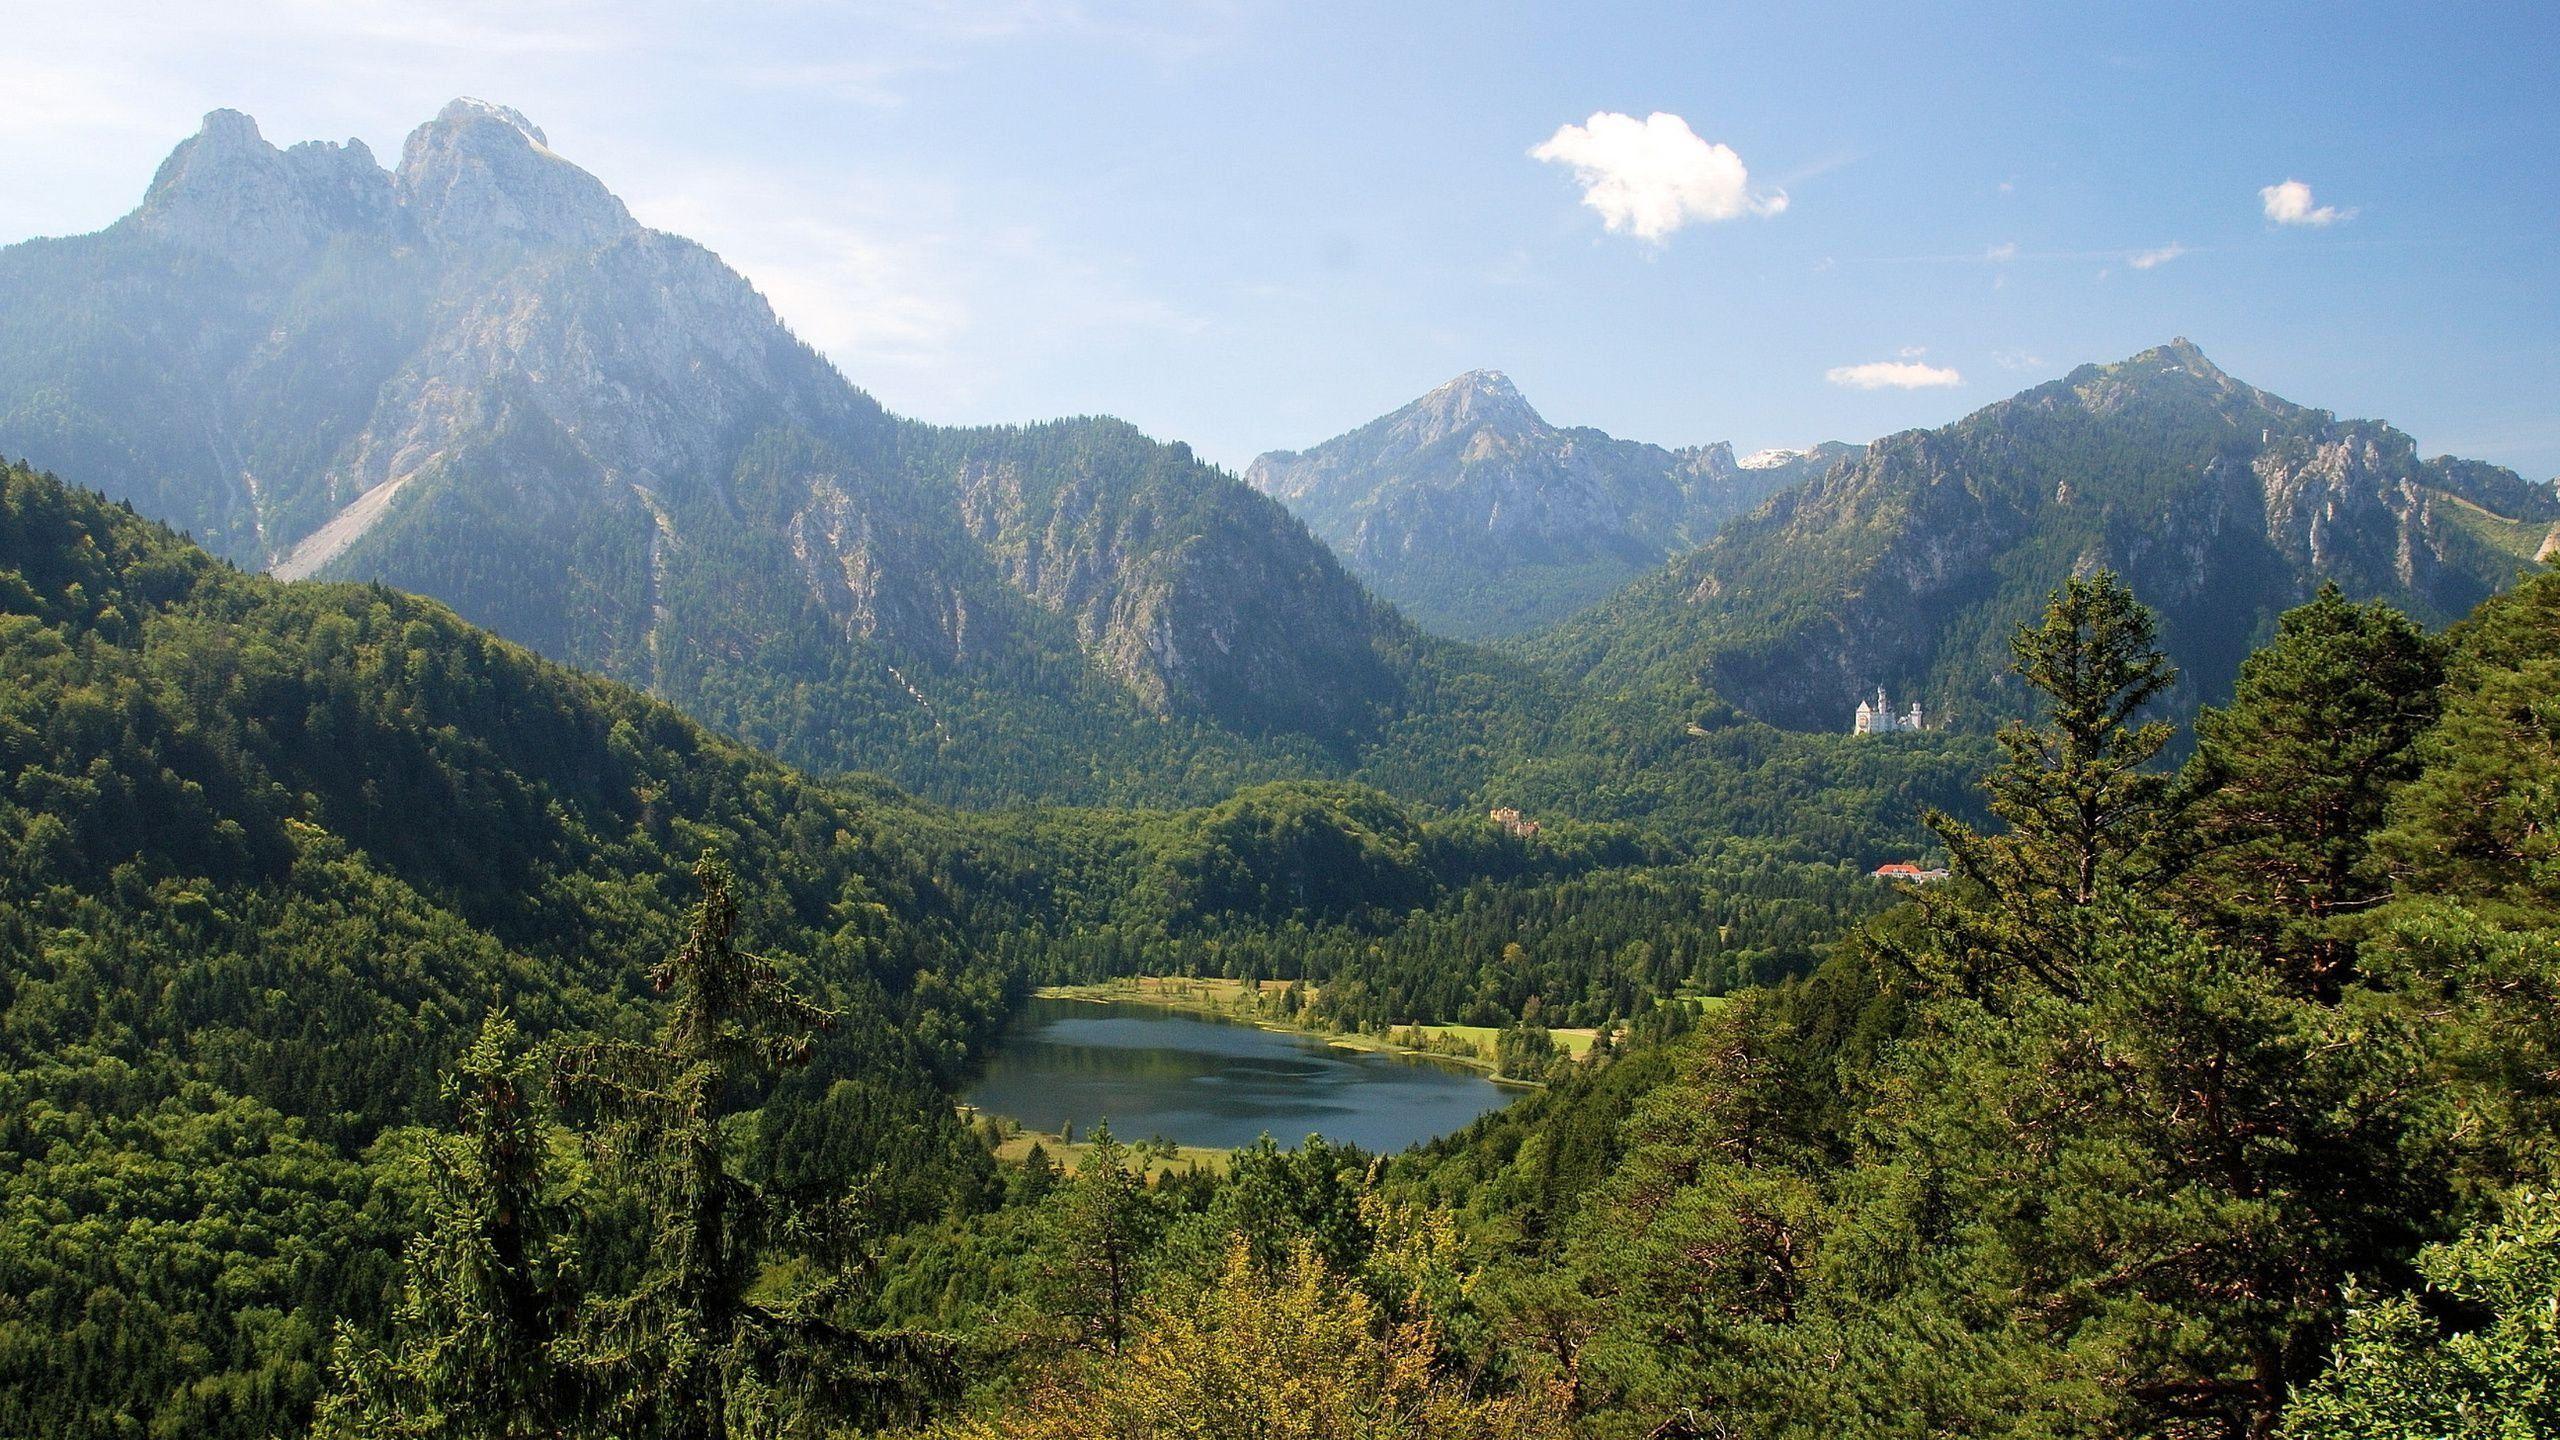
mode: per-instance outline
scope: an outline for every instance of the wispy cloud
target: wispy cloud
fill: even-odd
[[[1984,259],[1995,264],[2008,262],[2017,258],[2021,248],[2013,241],[1995,244],[1987,248],[1983,255]]]
[[[1830,384],[1859,390],[1941,388],[1961,385],[1962,377],[1956,369],[1931,365],[1911,360],[1872,362],[1834,367],[1828,370],[1825,377]]]
[[[1681,116],[1658,111],[1641,121],[1622,113],[1598,112],[1581,125],[1566,124],[1529,152],[1533,159],[1570,166],[1583,189],[1582,203],[1600,214],[1607,229],[1658,242],[1689,223],[1781,214],[1788,202],[1784,190],[1753,194],[1744,162],[1731,147],[1702,139]]]
[[[2322,227],[2354,217],[2355,210],[2315,204],[2311,186],[2297,179],[2288,179],[2280,183],[2262,187],[2259,192],[2265,217],[2276,225]]]
[[[2127,257],[2126,263],[2135,270],[2150,270],[2169,263],[2191,253],[2188,247],[2182,243],[2174,242],[2163,246],[2138,252]]]

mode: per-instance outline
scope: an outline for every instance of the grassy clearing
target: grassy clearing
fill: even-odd
[[[2534,561],[2555,532],[2555,528],[2542,522],[2520,522],[2500,516],[2458,496],[2444,495],[2442,499],[2448,513],[2458,526],[2492,548],[2525,561]]]
[[[1266,979],[1255,986],[1236,979],[1137,975],[1097,983],[1040,987],[1035,993],[1043,998],[1147,1003],[1321,1038],[1334,1047],[1362,1052],[1414,1056],[1458,1064],[1493,1073],[1499,1027],[1449,1024],[1414,1024],[1394,1027],[1383,1035],[1333,1032],[1284,1012],[1281,998],[1293,982]],[[1550,1030],[1559,1051],[1578,1060],[1586,1055],[1596,1040],[1597,1030],[1587,1027]],[[1301,1002],[1314,1000],[1320,993],[1318,986],[1300,984]]]
[[[1025,1164],[1035,1146],[1040,1148],[1069,1175],[1075,1174],[1094,1147],[1083,1141],[1068,1142],[1056,1133],[1020,1130],[1004,1139],[992,1152],[1001,1164]],[[1233,1153],[1230,1149],[1178,1145],[1168,1154],[1159,1148],[1150,1151],[1145,1169],[1151,1179],[1196,1168],[1222,1174],[1227,1169]],[[1122,1142],[1134,1150],[1136,1142]]]

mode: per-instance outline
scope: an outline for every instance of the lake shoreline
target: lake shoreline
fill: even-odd
[[[1139,976],[1092,983],[1039,986],[1031,992],[1034,998],[1104,1004],[1154,1005],[1175,1013],[1247,1025],[1276,1033],[1294,1034],[1324,1041],[1330,1048],[1440,1063],[1478,1073],[1496,1086],[1523,1091],[1545,1089],[1545,1084],[1501,1075],[1492,1057],[1472,1048],[1466,1053],[1413,1045],[1385,1036],[1337,1031],[1266,1013],[1266,1003],[1248,999],[1243,982],[1176,977]],[[1565,1052],[1578,1057],[1591,1044],[1591,1031],[1550,1031]],[[1406,1029],[1427,1034],[1456,1035],[1481,1031],[1489,1045],[1492,1027],[1417,1024]],[[1263,993],[1277,993],[1267,981]]]
[[[1246,1008],[1205,1003],[1203,994],[1124,985],[1055,987],[1029,997],[977,1080],[957,1098],[974,1122],[986,1118],[989,1144],[1006,1161],[1025,1156],[1035,1142],[1065,1164],[1079,1153],[1065,1147],[1104,1121],[1124,1144],[1162,1138],[1183,1147],[1173,1169],[1195,1161],[1212,1165],[1264,1134],[1291,1144],[1313,1133],[1381,1155],[1448,1134],[1520,1098],[1528,1087],[1498,1082],[1482,1063],[1366,1037],[1335,1036]]]

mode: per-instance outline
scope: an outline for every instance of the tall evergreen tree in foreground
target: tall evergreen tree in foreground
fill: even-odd
[[[2155,764],[2170,735],[2142,712],[2170,681],[2147,613],[2111,575],[2074,579],[2016,640],[2017,666],[2044,704],[2002,735],[2008,761],[1985,782],[2000,829],[1985,833],[1941,818],[1960,876],[1858,937],[1811,985],[1730,1005],[1689,1052],[1684,1078],[1639,1106],[1627,1160],[1579,1220],[1565,1254],[1582,1296],[1514,1320],[1551,1337],[1588,1333],[1530,1368],[1573,1387],[1611,1435],[1677,1422],[1700,1434],[2258,1437],[2273,1432],[2291,1386],[2316,1372],[2345,1315],[2350,1277],[2401,1274],[2443,1199],[2421,1033],[2394,996],[2349,986],[2332,999],[2307,992],[2253,933],[2200,929],[2169,905],[2196,841],[2176,776]],[[2308,730],[2307,693],[2255,697],[2273,724]]]
[[[2245,661],[2231,706],[2201,712],[2187,781],[2199,800],[2193,838],[2200,855],[2189,888],[2192,910],[2206,923],[2258,947],[2303,992],[2334,1001],[2354,975],[2358,939],[2372,910],[2391,894],[2389,874],[2374,861],[2370,846],[2394,790],[2417,774],[2417,741],[2436,717],[2441,648],[2406,617],[2380,603],[2351,604],[2334,584],[2324,584],[2312,602],[2282,615],[2275,641]]]
[[[2415,748],[2421,771],[2395,794],[2373,848],[2396,893],[2366,951],[2368,960],[2440,1017],[2438,1042],[2462,1113],[2462,1181],[2483,1193],[2560,1179],[2560,576],[2545,575],[2491,601],[2450,633],[2441,718]]]
[[[580,1040],[553,1048],[551,1097],[584,1142],[592,1173],[573,1200],[555,1200],[533,1068],[515,1052],[513,1025],[493,1018],[446,1086],[459,1111],[459,1134],[428,1139],[429,1223],[413,1247],[389,1346],[371,1350],[342,1335],[337,1356],[340,1389],[322,1405],[325,1433],[369,1437],[526,1437],[592,1433],[697,1440],[824,1433],[832,1422],[896,1411],[918,1389],[948,1384],[946,1357],[933,1341],[837,1323],[869,1234],[861,1187],[825,1203],[792,1205],[736,1173],[730,1127],[778,1074],[802,1064],[833,1014],[803,997],[772,962],[739,949],[729,867],[707,852],[693,872],[703,891],[683,944],[650,975],[672,1008],[654,1041]],[[766,1263],[784,1253],[806,1262],[788,1285],[766,1279]]]
[[[812,1317],[749,1297],[760,1251],[793,1217],[776,1213],[763,1192],[730,1172],[724,1122],[754,1099],[754,1087],[809,1059],[813,1033],[833,1023],[832,1014],[802,997],[771,962],[739,949],[729,867],[707,852],[693,871],[703,893],[683,945],[650,974],[653,985],[672,999],[671,1013],[654,1042],[590,1041],[561,1048],[552,1085],[567,1111],[601,1121],[590,1142],[600,1169],[637,1198],[642,1256],[639,1281],[623,1294],[588,1297],[562,1350],[573,1363],[594,1371],[613,1402],[608,1413],[616,1430],[708,1440],[762,1430],[833,1377],[827,1356],[798,1333]]]
[[[1936,929],[1961,940],[1967,982],[1978,986],[2020,969],[2065,996],[2077,992],[2079,968],[2092,941],[2094,908],[2110,893],[2148,893],[2173,874],[2178,852],[2162,843],[2180,808],[2172,779],[2150,767],[2175,733],[2168,723],[2138,717],[2175,682],[2175,673],[2156,643],[2156,620],[2113,571],[2071,577],[2054,595],[2040,623],[2020,626],[2012,641],[2013,671],[2037,693],[2043,713],[2039,724],[2015,719],[1998,733],[2004,761],[1983,781],[1988,807],[2004,828],[1989,835],[1939,812],[1928,821],[1950,849],[1959,885],[1928,896],[1925,910]]]
[[[558,1433],[577,1412],[577,1378],[553,1364],[573,1266],[544,1188],[557,1179],[545,1159],[545,1141],[536,1111],[541,1085],[504,1012],[492,1015],[445,1081],[444,1096],[457,1110],[457,1132],[427,1138],[417,1159],[428,1183],[425,1225],[405,1251],[406,1278],[393,1312],[390,1348],[367,1348],[342,1324],[333,1360],[339,1388],[321,1401],[317,1429],[322,1436],[372,1437],[434,1436],[521,1440]]]

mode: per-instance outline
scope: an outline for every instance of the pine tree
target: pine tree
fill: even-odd
[[[2324,584],[2312,602],[2284,614],[2274,641],[2244,662],[2232,705],[2199,715],[2197,752],[2187,771],[2199,859],[2185,886],[2189,909],[2217,929],[2245,938],[2281,968],[2303,992],[2333,1001],[2352,974],[2361,919],[2389,895],[2389,877],[2371,861],[2371,843],[2393,790],[2416,773],[2416,741],[2434,719],[2441,669],[2438,648],[2413,622],[2380,602],[2352,605],[2334,584]]]
[[[2424,772],[2393,801],[2390,829],[2375,841],[2401,887],[2456,899],[2493,922],[2517,930],[2560,928],[2560,576],[2545,575],[2483,605],[2477,614],[2452,632],[2443,718],[2419,745]]]
[[[1143,1287],[1145,1256],[1163,1226],[1141,1170],[1132,1164],[1131,1151],[1113,1137],[1107,1124],[1096,1125],[1073,1177],[1052,1194],[1050,1254],[1042,1273],[1040,1304],[1047,1317],[1065,1323],[1068,1343],[1115,1355],[1126,1342]]]

